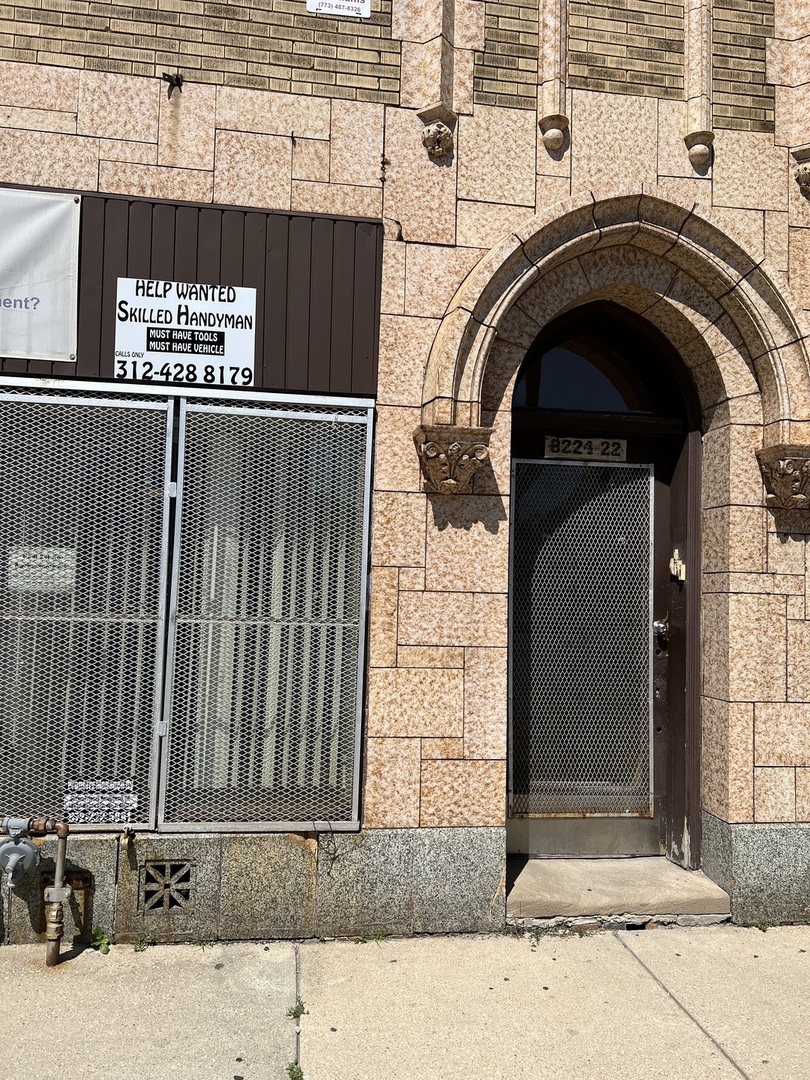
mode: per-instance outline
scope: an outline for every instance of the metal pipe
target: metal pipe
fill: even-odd
[[[5,817],[0,820],[0,833],[18,836],[42,836],[52,834],[57,836],[57,847],[53,885],[46,888],[44,893],[46,917],[46,966],[54,966],[59,963],[61,943],[64,932],[64,914],[63,905],[70,898],[71,888],[64,883],[67,841],[69,833],[69,826],[67,822],[57,819],[43,817],[33,818],[19,818]]]
[[[64,881],[68,827],[65,822],[56,822],[53,829],[57,836],[57,851],[56,855],[53,890],[46,890],[46,910],[46,966],[54,966],[59,963],[61,942],[64,932],[64,913],[62,895],[69,896],[69,890],[65,895]],[[50,898],[53,902],[47,902]]]
[[[58,834],[57,845],[57,851],[55,864],[54,887],[61,888],[64,882],[66,857],[67,835],[59,835]]]

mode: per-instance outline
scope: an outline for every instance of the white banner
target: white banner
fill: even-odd
[[[1,188],[0,194],[0,357],[72,361],[76,360],[80,201],[78,196]]]
[[[210,385],[250,386],[254,379],[255,319],[256,292],[254,288],[139,279],[119,278],[116,292],[115,379]]]

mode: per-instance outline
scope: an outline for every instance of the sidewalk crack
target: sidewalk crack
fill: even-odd
[[[299,945],[296,942],[293,947],[294,949],[295,974],[295,1002],[301,1002],[301,982]],[[295,1064],[300,1065],[301,1020],[301,1019],[300,1015],[295,1021]]]
[[[614,931],[614,936],[669,998],[689,1019],[714,1046],[739,1074],[745,1080],[751,1080],[751,1078],[717,1040],[647,965],[623,938],[619,937],[618,932]]]

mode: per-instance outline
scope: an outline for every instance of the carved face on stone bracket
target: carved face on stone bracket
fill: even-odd
[[[806,199],[810,200],[810,161],[800,163],[797,169],[795,175],[796,182],[798,183],[801,193]]]
[[[434,159],[442,158],[450,154],[453,149],[453,136],[451,130],[442,121],[438,120],[425,126],[422,135],[422,141],[427,150],[430,157]]]

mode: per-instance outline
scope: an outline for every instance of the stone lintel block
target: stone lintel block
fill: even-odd
[[[497,593],[480,593],[425,592],[421,593],[404,593],[399,596],[399,645],[452,646],[507,646],[507,595]]]
[[[419,821],[421,743],[426,741],[418,738],[381,738],[369,737],[366,744],[363,826],[367,829],[417,827]]]
[[[369,736],[438,737],[461,737],[463,733],[463,673],[457,669],[400,668],[394,669],[370,669],[368,684],[368,713],[367,730]]]
[[[98,925],[111,932],[113,928],[116,906],[116,874],[118,858],[118,836],[82,835],[71,834],[68,839],[65,880],[73,889],[69,902],[63,906],[65,934],[62,948],[71,942],[86,944],[90,942],[94,925]],[[52,884],[57,844],[56,837],[49,837],[37,842],[43,859],[36,871],[25,875],[21,883],[12,893],[10,901],[10,923],[4,926],[9,910],[6,906],[7,883],[3,881],[2,913],[0,917],[4,932],[3,939],[12,944],[29,944],[45,940],[46,925],[43,892],[46,883]]]
[[[420,826],[425,827],[452,826],[488,826],[503,825],[505,820],[505,760],[476,760],[454,761],[422,761],[420,815]]]
[[[755,708],[755,728],[756,766],[810,766],[810,704],[806,703],[756,703]]]
[[[793,822],[795,818],[795,770],[791,767],[755,767],[754,772],[754,796],[755,822]]]
[[[807,882],[810,877],[810,824],[781,823],[729,825],[721,821],[707,822],[708,815],[704,815],[704,857],[706,873],[724,887],[720,877],[725,873],[729,878],[733,920],[743,925],[794,923],[810,923],[810,897],[807,890]]]
[[[223,835],[195,833],[178,835],[137,834],[130,842],[122,845],[119,860],[114,931],[117,941],[130,942],[152,938],[160,942],[214,940],[219,936],[220,877],[222,864]],[[166,878],[167,868],[169,877],[179,878],[174,885],[163,887],[159,881]]]
[[[236,834],[222,837],[219,940],[282,939],[311,937],[315,931],[315,897],[318,842],[314,834],[270,833],[266,834]]]

